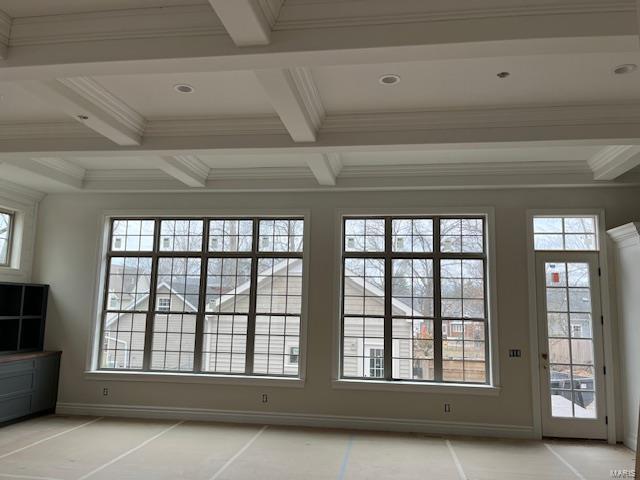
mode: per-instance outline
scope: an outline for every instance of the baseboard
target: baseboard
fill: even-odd
[[[453,422],[385,418],[343,416],[247,411],[240,411],[126,405],[67,403],[58,403],[55,411],[59,414],[121,417],[134,418],[208,421],[311,427],[335,428],[423,433],[443,435],[455,435],[512,438],[534,438],[533,426],[527,426]]]

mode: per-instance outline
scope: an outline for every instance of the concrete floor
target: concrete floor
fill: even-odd
[[[113,480],[136,479],[170,480],[181,479],[205,480],[240,479],[278,480],[351,479],[517,480],[521,479],[552,480],[599,480],[612,478],[611,470],[633,469],[634,454],[628,449],[599,442],[498,440],[460,437],[442,438],[422,435],[211,423],[50,416],[31,420],[0,429],[0,479],[66,480],[105,479]]]

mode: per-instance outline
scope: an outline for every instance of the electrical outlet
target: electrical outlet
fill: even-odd
[[[102,392],[103,396],[109,396],[109,388],[105,387],[106,388],[103,388]]]
[[[268,395],[266,394],[262,394],[261,398],[261,402],[265,404],[268,403]]]
[[[519,349],[510,349],[509,352],[509,357],[512,358],[520,358],[522,355],[522,351]]]
[[[444,406],[444,412],[447,413],[451,413],[451,404],[445,403]]]

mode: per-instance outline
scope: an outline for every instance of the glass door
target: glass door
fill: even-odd
[[[605,410],[603,348],[600,297],[597,253],[559,252],[537,252],[537,291],[539,320],[542,427],[544,436],[605,439],[607,435]]]

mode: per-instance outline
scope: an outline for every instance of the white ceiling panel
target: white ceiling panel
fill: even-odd
[[[640,53],[624,54],[557,55],[422,62],[411,62],[399,64],[359,65],[321,67],[312,69],[315,81],[327,112],[384,111],[456,107],[467,107],[604,102],[640,100],[639,72],[627,75],[614,75],[611,70],[619,64],[640,63]],[[397,74],[402,78],[398,84],[390,86],[381,85],[378,80],[384,74]],[[510,73],[509,78],[499,79],[496,74],[505,71]]]
[[[211,73],[192,73],[157,75],[108,76],[93,77],[97,82],[110,92],[146,118],[215,116],[228,115],[250,115],[271,114],[275,112],[252,71],[230,71]],[[177,93],[173,87],[179,84],[188,84],[194,88],[193,93]]]
[[[38,122],[61,121],[68,121],[68,117],[64,113],[50,106],[41,100],[36,98],[22,88],[18,84],[6,82],[0,82],[0,122]]]

